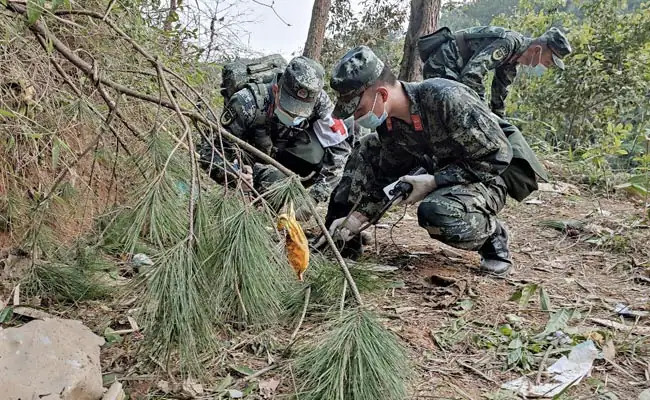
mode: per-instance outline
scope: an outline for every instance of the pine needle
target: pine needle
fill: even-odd
[[[234,203],[240,210],[231,214],[232,203],[223,203],[220,217],[228,216],[220,220],[216,218],[214,230],[218,231],[215,244],[209,257],[206,262],[207,269],[211,273],[210,281],[214,288],[216,303],[224,320],[250,324],[259,326],[276,323],[282,310],[282,298],[291,279],[291,268],[273,241],[272,231],[266,230],[273,225],[264,215],[251,207]]]
[[[208,281],[193,249],[189,247],[188,240],[183,240],[173,247],[154,258],[154,268],[139,282],[146,287],[142,298],[142,318],[146,342],[146,347],[155,359],[169,362],[171,355],[177,349],[182,371],[199,376],[204,372],[200,356],[214,352],[217,348],[217,341],[213,330],[216,319],[216,313],[209,300]]]
[[[56,300],[67,302],[74,302],[86,300],[93,300],[105,298],[113,292],[114,288],[110,283],[107,273],[115,267],[91,248],[78,246],[65,254],[57,255],[61,259],[52,263],[37,260],[23,280],[22,286],[27,296],[35,296],[50,297]]]
[[[266,193],[262,194],[264,198],[275,211],[278,212],[285,206],[291,203],[295,205],[302,205],[305,201],[305,197],[304,190],[301,183],[297,177],[293,176],[281,180],[273,184]]]
[[[310,267],[306,272],[305,281],[312,289],[309,307],[310,314],[320,312],[326,314],[339,306],[342,290],[345,280],[338,265],[319,253],[311,254]],[[357,285],[360,292],[368,292],[385,287],[382,279],[370,271],[361,268],[349,267],[350,272]],[[287,294],[285,300],[286,316],[292,324],[301,314],[304,303],[304,285],[296,284]],[[345,298],[352,298],[352,294],[348,292]]]
[[[312,346],[302,348],[302,354],[294,361],[294,369],[298,371],[300,386],[300,400],[345,400],[349,399],[362,400],[400,400],[408,398],[406,388],[406,381],[408,377],[409,364],[407,355],[395,336],[384,328],[370,312],[358,309],[345,312],[325,329],[322,336],[316,338]]]

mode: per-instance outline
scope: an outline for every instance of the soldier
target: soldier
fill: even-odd
[[[508,86],[512,84],[517,74],[517,65],[533,66],[539,76],[548,67],[554,65],[564,70],[562,58],[571,53],[571,47],[565,35],[558,28],[552,28],[537,38],[526,37],[519,33],[504,28],[491,26],[483,26],[470,28],[453,33],[446,27],[419,39],[418,44],[421,58],[424,63],[423,74],[425,79],[437,77],[459,81],[473,89],[483,98],[485,94],[484,80],[490,70],[494,70],[494,77],[492,82],[490,103],[491,111],[504,118],[505,108],[505,100],[508,94]]]
[[[518,130],[492,113],[476,93],[463,84],[445,79],[431,79],[418,83],[398,82],[390,70],[368,47],[360,46],[349,51],[335,67],[330,84],[339,97],[333,115],[342,118],[353,115],[357,124],[377,132],[363,137],[348,160],[342,180],[331,194],[326,222],[334,236],[345,241],[348,249],[360,246],[358,234],[363,224],[375,217],[387,200],[382,188],[399,178],[413,185],[413,191],[403,203],[408,204],[420,203],[417,212],[419,225],[427,230],[431,237],[457,248],[479,251],[481,258],[481,270],[498,276],[507,273],[512,264],[508,244],[508,231],[496,217],[504,205],[508,193],[521,200],[536,188],[536,173],[543,175],[544,171]],[[408,176],[408,172],[417,167],[425,167],[426,175]]]
[[[250,143],[260,150],[273,157],[289,169],[303,177],[309,177],[306,185],[310,186],[309,193],[315,203],[326,201],[340,179],[345,162],[351,151],[346,127],[341,120],[332,118],[333,103],[323,89],[324,70],[320,64],[306,57],[296,57],[290,61],[284,72],[269,84],[251,84],[235,93],[228,100],[221,117],[221,123],[229,132]],[[252,181],[256,190],[263,192],[273,183],[286,176],[271,165],[254,163],[252,170]],[[204,143],[200,149],[203,166],[210,169],[210,175],[217,181],[223,180],[222,161],[212,153],[212,146]],[[309,219],[308,205],[301,205],[295,213],[300,220]],[[241,171],[250,173],[250,168],[246,164]],[[253,159],[244,163],[253,163]],[[219,149],[219,143],[214,144]]]

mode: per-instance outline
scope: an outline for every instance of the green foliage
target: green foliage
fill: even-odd
[[[394,335],[377,322],[376,317],[364,310],[352,310],[345,312],[328,326],[312,345],[302,347],[300,356],[295,360],[295,370],[298,374],[299,398],[307,400],[342,400],[346,399],[365,400],[399,400],[407,398],[406,383],[408,376],[409,365],[407,354]]]
[[[321,57],[321,61],[326,71],[331,71],[334,65],[347,50],[360,45],[367,45],[396,72],[402,55],[404,24],[407,18],[408,2],[396,0],[363,0],[361,4],[363,8],[359,14],[354,13],[350,0],[334,0],[330,12],[330,21],[328,25]]]
[[[260,326],[276,323],[282,311],[283,297],[291,280],[291,269],[279,246],[274,243],[272,223],[265,215],[249,206],[240,203],[236,212],[225,215],[223,219],[215,221],[210,229],[219,230],[209,257],[204,262],[205,268],[209,269],[216,303],[223,320],[250,324]],[[228,210],[228,206],[224,205],[223,211]]]
[[[535,36],[540,34],[551,26],[564,26],[574,51],[566,60],[566,71],[551,69],[540,77],[521,74],[508,101],[508,114],[528,123],[524,128],[527,133],[546,140],[559,149],[570,149],[580,155],[590,149],[601,146],[600,154],[624,156],[620,150],[624,140],[631,141],[638,132],[642,122],[639,117],[646,106],[645,97],[650,89],[650,73],[647,68],[650,57],[650,14],[647,4],[632,12],[626,12],[626,6],[617,0],[587,1],[579,5],[580,19],[574,14],[565,11],[557,12],[565,3],[554,0],[540,1],[522,0],[514,15],[502,15],[492,22]]]
[[[192,244],[188,240],[184,240],[154,257],[154,266],[149,273],[144,275],[138,284],[144,288],[141,312],[147,347],[151,355],[157,359],[168,361],[174,350],[178,350],[181,369],[186,372],[191,372],[200,376],[204,371],[200,362],[200,355],[216,351],[217,343],[213,330],[216,319],[216,311],[209,301],[211,290],[209,286],[209,278],[202,267]]]
[[[305,281],[311,288],[309,309],[310,313],[320,312],[326,315],[330,312],[338,312],[340,305],[345,279],[341,272],[340,268],[336,262],[329,259],[318,253],[311,253],[310,258],[310,263],[305,275]],[[349,270],[357,286],[358,290],[362,293],[385,287],[385,281],[361,266],[348,265]],[[300,317],[304,304],[304,286],[300,285],[288,292],[285,302],[287,315],[292,319]],[[346,290],[346,300],[353,297],[351,290]]]

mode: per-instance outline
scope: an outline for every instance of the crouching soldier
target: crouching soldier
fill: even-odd
[[[398,82],[393,73],[368,47],[361,46],[349,51],[334,68],[331,85],[338,97],[334,115],[341,118],[353,115],[357,124],[377,131],[364,137],[349,158],[342,179],[330,198],[326,223],[334,236],[346,242],[346,248],[360,250],[359,232],[363,225],[377,216],[388,200],[383,190],[385,186],[400,178],[414,187],[404,204],[420,203],[417,210],[418,222],[435,239],[457,248],[478,251],[481,257],[480,270],[495,275],[505,275],[513,264],[508,244],[508,230],[496,216],[504,207],[508,193],[520,201],[537,188],[536,175],[545,175],[543,169],[517,129],[492,113],[475,92],[463,84],[447,79],[430,79],[416,83]],[[407,174],[418,167],[426,168],[427,174],[412,176]]]
[[[327,201],[332,190],[339,181],[346,161],[351,151],[346,127],[342,120],[332,118],[333,103],[323,89],[324,70],[320,64],[306,57],[296,57],[289,63],[284,71],[274,76],[270,83],[249,83],[228,98],[220,121],[226,130],[270,156],[292,171],[307,179],[304,184],[309,187],[310,200],[315,203]],[[266,191],[273,183],[285,178],[284,174],[271,165],[264,164],[252,158],[246,158],[242,167],[243,172],[251,171],[254,188],[261,193]],[[200,149],[202,163],[214,179],[220,182],[223,178],[223,161],[214,154],[211,143],[203,143]],[[297,206],[296,217],[303,220],[310,218],[309,207],[305,204]],[[219,149],[219,143],[215,141],[214,146]]]

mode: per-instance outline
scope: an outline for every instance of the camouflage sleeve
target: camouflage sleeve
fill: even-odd
[[[342,176],[346,161],[351,152],[351,148],[348,142],[344,140],[338,144],[324,148],[325,153],[321,170],[314,183],[309,191],[310,195],[318,202],[327,202],[331,192],[339,182]]]
[[[220,122],[224,128],[234,135],[244,140],[248,140],[255,131],[253,127],[257,108],[252,94],[248,89],[244,89],[232,95],[222,112]],[[225,181],[225,177],[223,169],[223,159],[213,149],[221,150],[221,145],[217,135],[214,135],[214,143],[211,144],[203,138],[199,147],[200,163],[203,169],[216,181],[221,183]],[[223,141],[223,149],[224,155],[228,161],[232,161],[235,157],[235,152],[226,140]]]
[[[359,153],[363,161],[362,166],[356,168],[354,181],[359,183],[351,188],[351,198],[359,201],[357,210],[364,215],[371,219],[379,213],[386,203],[387,198],[383,191],[384,187],[408,173],[413,167],[413,157],[406,152],[403,147],[393,142],[391,137],[382,137],[382,143],[378,139],[378,135],[373,133],[362,138],[360,146],[354,150]]]
[[[494,113],[503,118],[505,115],[505,100],[509,91],[509,87],[513,82],[517,73],[516,64],[505,64],[496,69],[493,81],[492,80],[491,92],[490,107]]]
[[[489,71],[497,68],[510,58],[514,50],[514,44],[511,38],[504,38],[495,41],[483,49],[472,56],[468,61],[461,72],[460,78],[460,82],[468,86],[479,94],[483,100],[485,94],[484,81]]]
[[[326,119],[330,117],[334,109],[334,104],[328,95],[324,90],[321,90],[315,105],[311,118]]]
[[[234,94],[229,100],[224,109],[221,116],[221,123],[225,129],[234,135],[242,139],[246,140],[250,134],[254,124],[257,111],[257,107],[254,96],[248,89],[242,89]]]
[[[440,187],[477,182],[486,182],[501,174],[508,166],[512,157],[512,148],[500,126],[497,118],[492,114],[487,105],[466,88],[460,87],[451,87],[440,92],[439,107],[442,121],[447,128],[451,139],[454,143],[454,149],[458,154],[453,162],[443,167],[434,173],[436,185]]]

